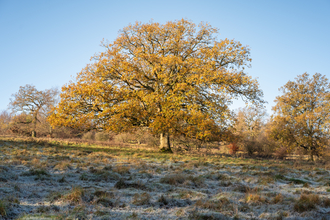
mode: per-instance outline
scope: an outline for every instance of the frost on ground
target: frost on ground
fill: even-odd
[[[88,148],[70,145],[62,146],[50,143],[34,141],[26,141],[11,139],[1,139],[0,146],[0,218],[7,219],[149,219],[330,219],[330,183],[329,166],[325,164],[314,164],[306,161],[302,162],[248,159],[237,159],[228,157],[212,156],[205,157],[194,155],[175,155],[163,154],[139,149],[101,148]]]

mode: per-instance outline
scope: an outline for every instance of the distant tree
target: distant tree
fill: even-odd
[[[10,123],[12,118],[10,114],[6,111],[2,111],[0,114],[0,134],[4,134],[7,133],[9,127],[9,123]]]
[[[261,106],[249,106],[247,107],[238,109],[235,120],[234,127],[234,132],[240,149],[244,150],[250,155],[259,150],[260,151],[262,147],[259,142],[261,136],[264,129],[266,113],[266,110]]]
[[[160,135],[160,148],[164,151],[171,151],[170,144],[170,135],[183,135],[205,141],[215,140],[220,137],[230,119],[230,111],[228,106],[233,98],[241,97],[246,101],[261,102],[262,93],[259,89],[257,81],[246,75],[244,68],[249,66],[251,60],[249,48],[236,41],[227,39],[218,41],[215,37],[217,30],[209,25],[201,23],[197,29],[195,24],[183,19],[175,22],[168,22],[163,25],[153,22],[145,24],[137,23],[124,28],[117,39],[112,44],[104,44],[106,51],[94,57],[95,62],[87,66],[77,77],[77,81],[63,87],[60,102],[50,119],[53,125],[60,125],[78,127],[91,120],[99,128],[121,132],[129,131],[138,127],[147,127],[152,132]]]
[[[36,136],[36,127],[38,120],[39,115],[43,113],[43,114],[47,114],[47,110],[56,103],[56,97],[59,93],[57,89],[51,88],[53,89],[47,89],[43,91],[39,91],[32,85],[28,84],[24,86],[21,86],[18,92],[12,95],[13,99],[10,99],[9,108],[15,113],[25,113],[31,116],[31,120],[25,123],[32,123],[32,129],[31,136],[34,137]]]
[[[240,136],[245,136],[252,139],[256,138],[261,131],[262,128],[265,122],[266,112],[266,111],[263,107],[259,106],[251,106],[247,107],[238,109],[238,111],[236,117],[236,121],[235,125],[236,131],[240,133],[242,135]]]
[[[275,98],[276,105],[273,109],[275,114],[272,117],[272,137],[281,142],[284,146],[288,146],[289,150],[299,147],[303,148],[309,152],[310,160],[314,160],[313,156],[321,153],[323,149],[327,146],[330,135],[329,131],[330,127],[330,85],[327,78],[318,73],[309,78],[309,74],[305,73],[296,77],[295,81],[290,81],[280,88],[280,91],[284,94]]]

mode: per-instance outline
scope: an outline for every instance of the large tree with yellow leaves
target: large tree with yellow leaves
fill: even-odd
[[[308,151],[311,160],[314,160],[313,155],[322,153],[322,151],[328,144],[330,137],[330,84],[327,78],[318,73],[314,74],[310,79],[309,74],[305,73],[296,77],[295,81],[290,81],[280,88],[283,93],[282,95],[277,97],[275,101],[277,105],[273,108],[274,112],[271,123],[271,136],[285,146],[290,150],[297,148],[302,148]]]
[[[261,103],[262,92],[258,89],[258,82],[245,74],[244,68],[249,66],[251,61],[249,48],[234,40],[217,40],[215,36],[218,30],[203,22],[198,27],[192,22],[182,19],[182,20],[161,24],[153,22],[143,24],[138,22],[123,29],[115,41],[109,44],[103,43],[105,51],[93,57],[95,62],[86,66],[77,76],[76,82],[72,82],[62,88],[61,101],[49,119],[53,125],[61,125],[75,127],[90,125],[102,129],[112,130],[118,132],[131,130],[140,127],[147,127],[152,132],[160,135],[160,149],[171,152],[169,135],[183,135],[205,141],[218,139],[225,130],[231,115],[228,106],[233,98],[241,97],[246,101]]]

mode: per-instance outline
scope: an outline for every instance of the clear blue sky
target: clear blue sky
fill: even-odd
[[[136,21],[147,22],[152,19],[156,22],[163,23],[167,21],[185,18],[197,23],[204,21],[219,29],[219,39],[229,38],[233,39],[251,47],[252,67],[246,71],[254,78],[258,78],[259,84],[264,93],[264,99],[268,102],[267,106],[268,114],[274,104],[273,100],[279,95],[278,88],[282,86],[288,81],[305,72],[312,74],[318,72],[330,78],[329,66],[330,62],[330,0],[278,0],[274,1],[260,0],[234,0],[230,1],[216,0],[212,1],[174,0],[159,1],[153,0],[146,1],[138,0],[125,1],[79,0],[0,0],[0,110],[6,110],[11,94],[18,92],[19,87],[28,84],[33,84],[40,90],[56,87],[60,88],[67,83],[90,61],[90,57],[104,49],[100,46],[100,42],[103,38],[112,41],[116,38],[120,29]],[[242,103],[236,103],[231,108],[238,108]]]

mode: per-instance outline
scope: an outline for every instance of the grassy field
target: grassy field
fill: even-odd
[[[330,162],[321,162],[269,160],[254,158],[236,158],[215,154],[202,155],[194,153],[177,154],[163,154],[154,149],[145,147],[97,145],[62,141],[0,137],[0,218],[5,219],[330,219]]]

